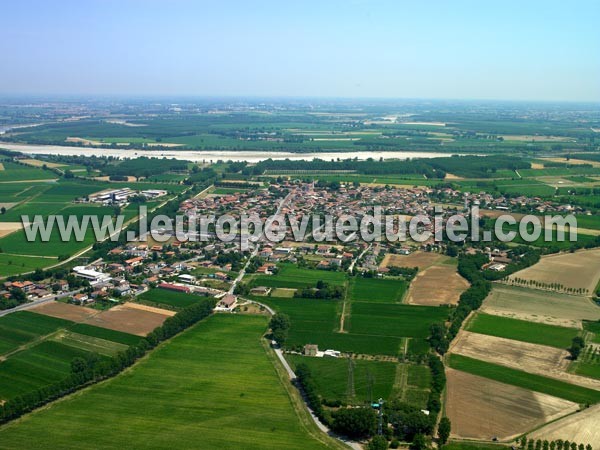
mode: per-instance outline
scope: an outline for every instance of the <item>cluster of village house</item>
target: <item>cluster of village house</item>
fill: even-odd
[[[335,190],[317,186],[313,183],[286,182],[272,185],[268,189],[242,190],[236,194],[210,195],[181,202],[180,211],[190,218],[210,214],[226,213],[231,215],[256,214],[264,219],[276,211],[278,202],[286,192],[292,191],[292,200],[282,208],[282,213],[300,220],[304,215],[315,214],[353,215],[359,218],[372,212],[375,205],[382,207],[383,213],[410,216],[433,213],[435,204],[442,202],[453,206],[449,213],[466,212],[469,205],[478,204],[483,208],[506,210],[529,207],[538,212],[582,212],[567,205],[556,205],[534,197],[495,197],[487,193],[464,193],[448,188],[439,189],[420,187],[403,189],[360,186],[342,186]],[[135,242],[111,250],[107,258],[74,269],[73,274],[88,281],[91,287],[84,292],[73,293],[72,300],[79,303],[138,294],[150,286],[202,295],[216,295],[222,298],[220,307],[231,310],[236,304],[235,296],[224,295],[225,289],[215,289],[202,280],[209,279],[227,283],[230,279],[231,264],[218,264],[216,255],[239,251],[239,242],[224,243],[208,235],[207,241],[190,243],[176,239],[170,234],[166,245]],[[389,251],[408,255],[416,246],[378,242],[367,248],[367,243],[357,240],[349,243],[284,242],[274,243],[263,241],[257,255],[263,263],[256,272],[268,275],[273,273],[280,261],[296,262],[299,255],[315,255],[318,260],[315,268],[339,270],[345,263],[362,254],[357,269],[383,272],[387,270],[379,265],[382,256]],[[0,296],[10,298],[12,289],[23,291],[29,301],[70,292],[68,284],[64,279],[38,282],[24,281],[5,282],[0,290]],[[494,249],[486,249],[491,262],[485,267],[501,272],[511,260],[507,253]],[[130,195],[132,191],[103,193],[120,202],[118,195]],[[192,273],[199,268],[211,269],[198,279]],[[418,245],[434,250],[436,245],[432,240]],[[268,294],[269,288],[258,287],[256,293]],[[130,283],[131,278],[142,279],[142,283]],[[106,201],[105,197],[99,198],[93,201]]]

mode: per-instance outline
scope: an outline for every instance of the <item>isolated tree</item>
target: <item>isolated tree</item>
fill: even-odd
[[[572,343],[571,346],[568,350],[571,356],[571,360],[576,360],[578,358],[585,346],[585,342],[582,337],[578,336],[577,336],[572,339]]]
[[[4,215],[6,213],[6,209],[4,206],[0,208],[0,214]]]
[[[450,435],[451,429],[451,424],[450,420],[446,417],[443,417],[440,421],[439,425],[438,430],[439,441],[440,445],[445,445],[447,442]]]
[[[384,450],[388,449],[388,443],[387,439],[383,436],[377,435],[370,441],[367,447],[368,450]]]
[[[288,315],[282,313],[278,313],[273,316],[270,321],[269,325],[272,331],[272,336],[275,341],[281,345],[283,345],[287,339],[290,326],[290,319]]]
[[[423,450],[427,449],[428,445],[427,439],[426,439],[425,435],[419,433],[415,435],[412,443],[410,446],[410,450]]]

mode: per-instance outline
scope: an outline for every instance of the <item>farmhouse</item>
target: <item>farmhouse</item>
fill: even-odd
[[[251,290],[251,294],[256,295],[267,296],[271,292],[271,288],[260,286],[261,287],[256,287]]]
[[[74,301],[82,303],[86,303],[91,300],[90,299],[87,294],[81,293],[77,293],[79,294],[76,294],[72,297]]]
[[[318,349],[318,345],[314,344],[306,344],[303,349],[303,353],[305,356],[309,356],[316,357],[319,351]]]
[[[224,310],[231,311],[236,307],[237,303],[237,297],[231,294],[227,294],[221,298],[217,305],[216,309],[220,310]]]

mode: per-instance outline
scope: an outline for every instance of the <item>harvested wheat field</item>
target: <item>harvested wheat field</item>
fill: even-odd
[[[452,265],[441,265],[430,267],[419,273],[411,283],[407,296],[407,303],[417,305],[436,306],[446,304],[450,304],[454,305],[458,303],[460,295],[469,287],[469,283],[461,276],[456,271],[456,267]]]
[[[93,179],[95,180],[102,181],[110,181],[110,177],[108,176],[102,176],[98,177],[94,177]],[[137,181],[137,178],[133,176],[128,176],[126,177],[128,182],[133,182]]]
[[[457,336],[450,349],[452,353],[534,374],[543,376],[587,388],[600,390],[600,380],[593,379],[567,372],[569,362],[568,351],[552,347],[471,332],[461,330]]]
[[[380,266],[381,267],[418,267],[421,271],[437,263],[446,257],[438,253],[417,251],[408,255],[391,254],[391,253],[386,254]]]
[[[490,440],[495,437],[501,440],[509,440],[536,427],[575,411],[579,408],[576,403],[491,380],[448,368],[446,372],[447,377],[446,412],[452,423],[452,436],[462,438],[481,439]]]
[[[175,314],[175,312],[132,303],[127,303],[118,305],[109,310],[103,311],[85,322],[91,325],[102,327],[137,335],[144,336],[159,326],[169,317]]]
[[[42,167],[45,165],[49,168],[53,168],[62,167],[66,165],[64,164],[48,162],[34,159],[23,159],[19,161],[30,166],[37,167]]]
[[[21,229],[23,225],[19,222],[0,222],[0,237],[3,237]]]
[[[600,277],[600,249],[595,249],[542,257],[538,263],[530,267],[518,272],[509,278],[513,279],[517,278],[536,281],[549,284],[552,283],[558,283],[568,288],[584,289],[584,295],[588,295],[593,292]]]
[[[541,158],[541,159],[553,162],[566,163],[567,163],[571,165],[582,165],[580,164],[593,165],[591,166],[596,167],[600,166],[600,162],[578,159],[572,159],[572,158],[567,161],[566,158],[552,157],[548,157],[550,158]]]
[[[600,307],[596,306],[590,299],[582,297],[511,286],[496,284],[490,294],[483,303],[481,311],[489,314],[540,323],[582,329],[582,320],[589,320],[593,321],[600,320]]]
[[[534,344],[461,330],[452,345],[451,352],[472,358],[521,370],[525,370],[544,374],[548,371],[557,369],[565,370],[570,362],[567,358],[568,354],[566,350]]]
[[[582,411],[559,420],[551,424],[545,426],[532,433],[529,437],[536,439],[549,440],[547,441],[562,439],[567,435],[572,442],[581,443],[585,445],[589,444],[594,448],[600,448],[600,405],[596,405]]]
[[[84,322],[88,319],[100,313],[99,311],[81,306],[54,301],[53,302],[45,303],[32,309],[33,312],[45,315],[68,320],[75,322]]]

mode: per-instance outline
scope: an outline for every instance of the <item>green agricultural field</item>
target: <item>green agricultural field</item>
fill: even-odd
[[[158,448],[183,448],[258,449],[270,448],[303,449],[327,448],[335,443],[325,435],[318,432],[303,410],[297,413],[298,401],[291,403],[287,388],[279,378],[260,340],[267,326],[267,318],[241,315],[216,315],[205,320],[161,346],[126,372],[106,382],[99,384],[0,428],[0,442],[8,448],[33,448],[43,446],[57,449],[126,447],[132,449],[153,447]],[[98,411],[102,412],[102,420],[98,420]]]
[[[599,344],[600,344],[600,321],[592,322],[588,321],[584,321],[583,326],[585,330],[590,332],[594,334],[591,337],[592,342]]]
[[[63,255],[72,255],[96,242],[91,217],[83,221],[82,216],[96,216],[98,220],[98,226],[102,226],[105,216],[113,219],[114,212],[113,208],[90,205],[69,205],[57,211],[44,211],[40,214],[50,213],[60,216],[54,219],[54,224],[48,241],[42,241],[41,234],[37,233],[35,241],[28,241],[25,230],[20,230],[0,239],[0,248],[6,253],[24,255],[57,257]],[[63,241],[59,229],[68,230],[69,216],[76,216],[78,223],[85,231],[83,240],[77,241],[75,231],[70,235],[70,239]],[[38,206],[36,204],[25,205],[32,210]],[[63,226],[59,225],[62,216]],[[108,238],[108,231],[103,236]]]
[[[385,303],[400,303],[407,288],[407,284],[404,280],[382,279],[356,277],[351,281],[350,288],[350,292],[351,300],[355,301]]]
[[[0,196],[3,202],[7,202],[14,203],[23,201],[33,196],[38,195],[52,187],[55,183],[43,182],[36,183],[0,183]]]
[[[600,360],[595,362],[578,362],[575,371],[576,374],[596,379],[600,379]]]
[[[139,336],[123,332],[81,323],[77,323],[69,326],[69,330],[79,334],[102,339],[126,345],[133,345],[138,343],[142,338]]]
[[[22,310],[0,318],[0,353],[3,357],[0,363],[0,400],[13,398],[18,395],[29,393],[43,387],[60,381],[69,375],[71,360],[76,357],[86,357],[93,353],[106,356],[114,356],[121,351],[125,351],[130,344],[139,342],[141,337],[84,324],[77,324],[73,322]]]
[[[166,290],[164,289],[151,289],[138,297],[139,300],[155,304],[166,305],[176,308],[184,308],[195,303],[201,299],[199,296],[193,294],[189,294]]]
[[[72,234],[72,239],[66,241],[62,241],[58,226],[54,226],[47,242],[43,242],[38,233],[36,241],[28,241],[24,230],[18,231],[0,239],[0,247],[5,253],[26,255],[48,257],[57,257],[61,255],[72,255],[81,250],[92,245],[95,241],[94,234],[90,227],[86,230],[83,241],[78,242]]]
[[[230,188],[218,187],[211,191],[210,193],[216,195],[225,195],[245,192],[249,189],[239,188]]]
[[[396,363],[379,361],[353,360],[354,364],[353,372],[355,396],[352,400],[348,398],[348,370],[349,359],[305,357],[297,355],[288,355],[287,358],[294,369],[301,363],[306,364],[310,369],[317,386],[318,393],[325,399],[347,401],[354,404],[362,404],[381,397],[387,400],[391,399],[396,373]],[[369,377],[373,377],[371,399],[369,393],[370,384]]]
[[[578,228],[591,229],[596,229],[596,230],[600,229],[600,216],[596,215],[576,215],[577,223]]]
[[[306,344],[317,344],[320,349],[333,349],[344,352],[350,352],[362,354],[378,354],[395,356],[401,353],[404,341],[400,338],[392,336],[358,335],[346,332],[339,333],[341,305],[340,301],[290,298],[254,297],[258,301],[267,304],[280,312],[287,313],[292,321],[286,346],[293,348],[300,348]]]
[[[352,306],[349,329],[351,333],[376,336],[428,338],[430,327],[434,322],[442,322],[447,319],[449,311],[447,307],[435,307],[392,304],[354,302]]]
[[[100,338],[81,334],[70,331],[59,332],[56,336],[52,336],[49,340],[53,342],[58,342],[62,344],[89,352],[107,356],[114,356],[120,352],[127,350],[128,345],[123,344]]]
[[[0,318],[0,354],[4,354],[12,351],[37,339],[42,336],[52,333],[62,328],[69,327],[73,322],[66,320],[43,315],[27,311],[18,311]]]
[[[343,285],[346,279],[346,275],[344,272],[328,271],[324,270],[299,268],[291,264],[282,264],[277,275],[250,275],[252,282],[252,286],[283,287],[293,288],[314,287],[319,280],[325,281],[333,285]]]
[[[568,348],[571,344],[572,339],[578,335],[578,330],[574,328],[569,328],[531,322],[481,313],[478,313],[476,317],[468,324],[467,330],[472,332],[537,344],[550,346],[563,349]]]
[[[14,354],[0,363],[0,399],[7,400],[36,390],[53,383],[59,382],[70,374],[72,359],[76,357],[85,357],[89,355],[88,351],[60,342],[47,340]]]
[[[20,274],[33,271],[38,268],[44,268],[58,263],[57,258],[53,257],[42,258],[22,256],[16,254],[0,253],[0,277]],[[2,244],[0,239],[0,249]]]
[[[451,354],[448,360],[449,366],[455,369],[494,380],[504,383],[543,393],[582,404],[588,403],[591,404],[600,401],[600,391],[596,391],[545,377],[531,374],[502,366],[473,359],[459,355]]]
[[[19,164],[13,162],[3,161],[4,170],[0,172],[0,182],[25,182],[35,180],[50,180],[59,178],[58,175],[51,171]]]

